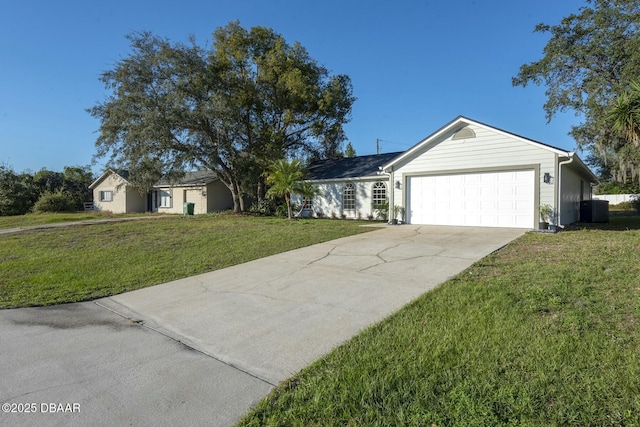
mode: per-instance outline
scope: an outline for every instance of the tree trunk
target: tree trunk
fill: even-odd
[[[285,198],[288,210],[288,219],[291,220],[293,216],[292,213],[291,198],[289,192],[285,193]]]
[[[237,183],[233,180],[230,182],[225,182],[223,179],[222,181],[231,193],[233,202],[233,212],[237,213],[241,212],[243,207]]]
[[[259,178],[257,184],[257,202],[259,203],[264,200],[265,196],[265,185],[264,180],[263,178]]]

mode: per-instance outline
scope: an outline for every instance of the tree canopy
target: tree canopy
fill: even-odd
[[[132,54],[116,64],[113,70],[104,72],[101,79],[112,95],[89,110],[90,114],[100,120],[100,134],[96,141],[97,157],[109,156],[113,166],[129,170],[131,182],[141,188],[148,188],[161,176],[169,177],[181,175],[188,167],[212,170],[233,194],[235,211],[243,210],[246,195],[262,196],[265,172],[273,160],[290,157],[333,157],[344,140],[343,124],[349,121],[353,98],[350,78],[345,75],[331,75],[326,68],[317,64],[299,43],[288,44],[282,36],[265,27],[254,27],[248,30],[234,22],[216,30],[210,47],[199,47],[193,37],[186,43],[174,43],[146,32],[129,34]]]
[[[352,146],[351,142],[348,142],[345,148],[344,152],[344,156],[349,158],[352,157],[356,157],[356,151],[354,147]]]
[[[572,111],[583,118],[583,122],[573,127],[571,133],[580,148],[589,149],[598,154],[592,158],[612,161],[611,170],[618,176],[627,176],[638,164],[637,146],[633,146],[626,133],[612,126],[610,112],[619,97],[630,88],[631,82],[637,79],[640,73],[640,0],[586,0],[588,5],[580,9],[578,13],[567,16],[558,25],[538,24],[534,31],[550,35],[542,59],[522,66],[512,81],[513,85],[526,87],[530,83],[546,86],[547,101],[544,106],[548,121],[559,112]]]

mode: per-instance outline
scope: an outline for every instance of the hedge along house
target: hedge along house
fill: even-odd
[[[592,199],[592,185],[597,184],[597,178],[574,152],[570,152],[539,142],[460,116],[403,153],[393,155],[387,160],[375,155],[378,166],[377,182],[386,184],[391,218],[394,204],[405,209],[404,221],[412,224],[505,227],[536,229],[540,227],[540,206],[548,205],[553,213],[550,223],[563,226],[579,220],[580,201]],[[319,165],[311,165],[312,182],[318,184],[321,196],[312,202],[328,211],[344,211],[350,218],[352,204],[350,200],[351,183],[363,183],[355,191],[364,198],[372,196],[372,184],[375,179],[367,169],[367,176],[342,178],[338,172],[332,177],[328,172],[322,180],[315,179],[313,171]]]
[[[204,171],[194,172],[187,172],[184,177],[176,181],[161,180],[148,192],[142,194],[127,181],[128,175],[127,171],[117,171],[113,169],[108,169],[88,187],[93,190],[94,209],[100,211],[108,211],[114,213],[138,213],[149,212],[172,213],[184,213],[184,202],[194,203],[194,214],[223,211],[233,207],[233,200],[229,190],[213,173]]]

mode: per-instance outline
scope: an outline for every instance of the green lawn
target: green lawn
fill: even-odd
[[[581,226],[556,234],[529,233],[501,250],[480,261],[459,275],[378,324],[371,327],[278,387],[239,424],[246,426],[281,425],[320,426],[399,426],[640,426],[640,216],[613,216],[610,224]]]
[[[214,216],[200,215],[191,217],[175,216],[124,222],[108,223],[35,230],[0,236],[0,308],[48,305],[94,299],[206,272],[316,243],[371,230],[360,226],[363,222],[323,220],[292,220],[226,215]]]

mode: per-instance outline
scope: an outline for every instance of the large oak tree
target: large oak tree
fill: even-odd
[[[101,78],[111,95],[88,111],[100,121],[100,133],[96,142],[98,158],[107,156],[115,167],[128,169],[132,183],[142,189],[149,188],[160,176],[179,177],[187,168],[202,168],[213,171],[230,190],[234,199],[234,211],[244,210],[244,200],[247,193],[253,192],[260,196],[264,193],[264,172],[272,161],[287,157],[325,157],[335,155],[344,138],[343,126],[350,118],[351,107],[354,100],[350,78],[345,75],[331,75],[326,68],[317,64],[299,43],[288,44],[282,36],[265,27],[254,27],[248,30],[234,22],[214,32],[211,46],[200,47],[192,37],[188,43],[174,43],[147,32],[130,34],[131,55],[116,63],[114,69],[104,72]]]
[[[581,148],[593,150],[595,159],[609,160],[612,171],[617,177],[625,177],[638,166],[637,162],[638,156],[634,154],[637,149],[625,134],[612,126],[610,112],[616,101],[640,75],[640,0],[587,0],[587,6],[581,8],[578,13],[567,16],[557,25],[538,24],[534,31],[550,35],[542,59],[522,66],[513,81],[513,85],[526,86],[531,83],[546,86],[547,101],[543,106],[549,121],[557,112],[572,111],[583,118],[583,122],[572,128],[571,134]]]

